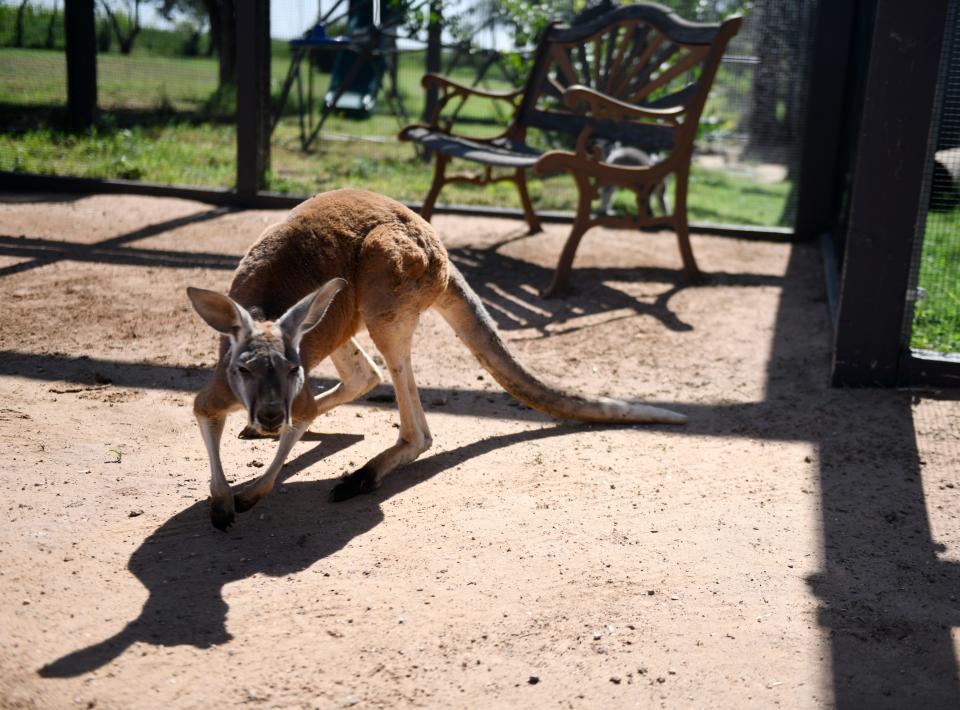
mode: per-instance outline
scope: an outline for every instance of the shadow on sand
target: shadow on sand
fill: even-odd
[[[379,503],[471,458],[516,444],[567,434],[577,429],[563,425],[491,437],[419,460],[389,478],[378,492],[335,504],[327,503],[327,495],[337,479],[284,483],[290,477],[362,439],[356,435],[321,434],[321,443],[287,464],[280,475],[286,495],[275,490],[225,535],[209,525],[207,501],[197,502],[172,517],[150,535],[131,556],[127,568],[150,592],[139,616],[113,636],[51,662],[38,671],[42,677],[72,677],[91,672],[114,660],[135,642],[169,646],[188,644],[201,648],[226,643],[232,638],[226,628],[227,605],[221,592],[227,584],[259,574],[277,577],[298,573],[343,548],[354,538],[365,533],[384,520]]]
[[[824,568],[807,580],[820,605],[818,618],[830,643],[829,673],[836,708],[960,707],[960,679],[952,629],[960,625],[960,563],[943,558],[944,549],[933,538],[909,393],[832,390],[827,383],[827,333],[816,250],[807,245],[793,247],[786,277],[714,274],[708,278],[742,286],[783,284],[763,401],[741,404],[670,404],[691,415],[691,435],[810,442],[817,452],[821,493],[821,524]],[[380,502],[467,459],[519,443],[562,434],[571,429],[561,426],[492,437],[418,461],[391,478],[378,493],[336,505],[324,502],[334,480],[286,483],[289,495],[271,495],[228,536],[210,529],[204,502],[181,511],[150,535],[131,557],[128,568],[147,588],[150,595],[139,616],[113,637],[54,661],[39,671],[45,677],[77,676],[105,665],[135,642],[206,647],[228,641],[223,585],[258,574],[284,576],[310,567],[383,521]],[[641,269],[579,270],[583,290],[567,301],[542,301],[533,293],[548,282],[551,271],[486,250],[460,249],[451,254],[505,328],[534,327],[544,336],[576,315],[626,309],[655,316],[669,329],[690,329],[669,307],[669,300],[681,287],[673,274]],[[332,434],[286,467],[286,478],[357,440]],[[653,306],[601,282],[645,278],[668,284]],[[167,381],[185,377],[178,369],[145,370],[119,363],[131,387],[148,375],[161,387],[185,388]],[[489,408],[499,416],[515,415],[498,400]]]

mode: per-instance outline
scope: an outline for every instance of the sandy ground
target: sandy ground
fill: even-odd
[[[422,319],[414,359],[435,447],[373,494],[335,505],[325,501],[334,480],[394,441],[396,417],[389,386],[323,417],[294,450],[280,486],[225,535],[207,522],[207,463],[189,405],[214,360],[215,336],[189,309],[184,286],[225,289],[238,255],[279,212],[224,210],[186,201],[104,196],[81,199],[6,195],[0,201],[0,419],[5,497],[0,532],[0,705],[14,708],[641,707],[960,707],[957,649],[960,621],[959,402],[937,393],[829,389],[830,328],[815,248],[707,237],[693,239],[707,285],[684,287],[673,235],[596,230],[587,236],[578,256],[577,291],[565,302],[538,299],[567,230],[560,224],[528,239],[517,222],[439,216],[435,222],[454,259],[488,304],[513,351],[546,379],[590,392],[648,400],[689,414],[687,427],[589,426],[560,423],[516,404],[493,383],[434,313]],[[223,458],[234,483],[253,477],[271,454],[273,442],[238,440],[239,415],[228,426]],[[331,385],[334,371],[327,363],[314,374],[317,389]]]

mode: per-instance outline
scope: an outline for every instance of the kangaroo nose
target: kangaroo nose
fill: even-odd
[[[271,407],[260,410],[257,415],[258,422],[265,428],[273,430],[280,427],[284,420],[284,411],[278,407]]]

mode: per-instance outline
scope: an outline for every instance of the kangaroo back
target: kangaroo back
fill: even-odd
[[[648,405],[599,396],[591,397],[572,392],[544,383],[520,364],[513,356],[498,335],[494,322],[479,298],[456,268],[450,264],[447,289],[433,305],[485,368],[504,389],[521,402],[544,413],[560,418],[591,422],[686,423],[685,415]]]

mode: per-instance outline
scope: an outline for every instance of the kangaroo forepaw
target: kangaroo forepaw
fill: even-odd
[[[211,499],[210,506],[210,518],[213,526],[222,531],[226,531],[235,520],[235,510],[233,497],[228,497],[224,499]]]
[[[344,475],[340,481],[332,489],[328,497],[331,502],[341,502],[363,493],[369,493],[377,489],[380,485],[375,472],[370,466],[365,466],[352,473]]]
[[[266,434],[262,433],[248,424],[238,435],[238,438],[247,440],[252,439],[276,439],[279,434]]]

